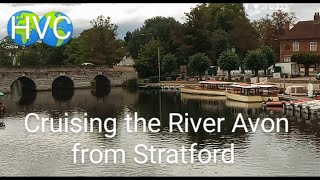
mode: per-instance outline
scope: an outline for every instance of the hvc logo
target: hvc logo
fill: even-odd
[[[20,11],[11,16],[7,28],[9,36],[13,41],[15,43],[22,46],[28,46],[33,44],[40,39],[46,44],[53,47],[58,47],[66,44],[71,38],[73,31],[73,26],[71,21],[69,17],[64,14],[60,12],[50,12],[45,15],[40,19],[35,13],[28,11]]]

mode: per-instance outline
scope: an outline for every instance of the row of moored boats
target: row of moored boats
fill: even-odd
[[[256,84],[229,82],[225,82],[210,80],[206,81],[201,81],[196,85],[188,85],[181,87],[180,91],[183,93],[202,95],[219,96],[226,96],[227,99],[248,103],[256,103],[258,102],[263,103],[264,106],[270,106],[287,107],[291,103],[300,103],[296,102],[289,101],[291,102],[281,101],[279,98],[279,90],[275,84],[269,83],[254,83]],[[309,106],[306,106],[314,111],[317,111],[314,109],[320,108],[320,103],[317,101],[312,101],[307,103]]]

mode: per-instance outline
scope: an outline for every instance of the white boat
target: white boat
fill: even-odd
[[[241,84],[234,84],[229,86],[226,91],[225,94],[227,97],[227,99],[243,102],[250,103],[264,102],[259,92],[260,88],[259,86],[250,84],[243,83]]]
[[[201,81],[200,80],[199,85],[187,86],[185,86],[180,88],[181,93],[194,94],[201,95],[220,96],[225,96],[225,91],[228,85],[231,85],[235,83],[231,82],[213,81]]]
[[[276,85],[269,83],[255,83],[257,84],[253,84],[259,86],[260,90],[260,96],[261,96],[263,101],[265,102],[274,101],[280,101],[278,96],[279,92],[279,90]]]
[[[307,96],[307,91],[306,87],[302,86],[288,86],[285,91],[285,94],[295,96]]]

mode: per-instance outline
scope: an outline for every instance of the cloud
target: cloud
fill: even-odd
[[[6,4],[0,3],[0,38],[7,36],[7,31],[6,27],[10,16],[19,11],[24,10],[32,11],[40,16],[52,11],[59,11],[67,14],[72,21],[74,26],[74,35],[79,35],[84,30],[91,27],[90,21],[100,15],[108,16],[111,18],[112,22],[118,25],[118,37],[123,38],[127,31],[132,31],[142,26],[145,20],[156,16],[173,17],[177,20],[183,23],[185,20],[185,12],[190,12],[191,8],[197,4],[187,3],[172,3],[168,4],[162,3],[126,3],[121,4],[113,3],[100,3],[93,4],[71,3],[16,3]],[[271,14],[277,9],[281,9],[287,12],[295,12],[298,19],[301,20],[308,20],[313,19],[313,13],[320,10],[320,4],[298,4],[290,3],[292,4],[261,3],[257,4],[253,3],[248,4],[244,4],[249,20],[255,20],[259,19],[267,14]]]

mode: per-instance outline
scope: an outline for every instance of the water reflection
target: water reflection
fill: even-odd
[[[188,96],[175,92],[162,92],[160,97],[158,91],[136,91],[119,88],[112,88],[105,96],[97,96],[90,90],[75,90],[71,98],[58,98],[50,92],[39,92],[32,103],[22,107],[8,97],[4,98],[7,110],[4,120],[7,126],[6,130],[0,131],[0,150],[1,158],[0,174],[5,175],[71,175],[90,176],[94,175],[103,176],[127,176],[134,175],[138,176],[163,175],[189,175],[193,176],[204,175],[309,175],[320,175],[318,169],[320,154],[319,122],[315,116],[307,120],[297,114],[293,115],[288,111],[277,109],[265,109],[257,105],[248,105],[226,100],[220,97],[204,97]],[[231,165],[219,164],[179,164],[175,165],[163,164],[137,164],[132,160],[135,155],[132,148],[141,143],[158,148],[170,148],[177,149],[182,146],[189,147],[193,143],[198,143],[197,150],[204,148],[211,150],[218,148],[228,148],[231,142],[235,144],[235,155],[236,163]],[[99,124],[95,124],[93,133],[63,133],[59,134],[47,133],[27,133],[23,125],[26,112],[36,112],[43,116],[47,116],[56,118],[63,117],[66,112],[69,118],[75,117],[84,118],[86,112],[88,118],[97,117],[103,120],[109,117],[117,118],[116,124],[108,124],[108,128],[115,128],[118,134],[113,138],[105,138],[105,132],[98,132]],[[73,155],[70,150],[77,141],[87,148],[97,148],[101,149],[112,148],[120,148],[126,151],[126,164],[73,164]],[[239,130],[234,133],[231,132],[238,113],[242,113],[245,119],[252,118],[254,123],[257,118],[269,117],[273,119],[286,116],[289,120],[289,132],[271,133],[263,133],[259,127],[256,133]],[[175,126],[173,133],[169,132],[169,113],[179,113],[183,115],[187,112],[189,118],[197,119],[210,117],[214,119],[225,118],[221,125],[221,132],[206,133],[201,123],[197,131],[189,127],[187,132],[181,132]],[[134,112],[147,120],[154,117],[161,118],[160,133],[142,132],[142,124],[138,123],[138,132],[129,134],[126,130],[127,126],[124,116],[128,114],[132,116]],[[58,121],[54,121],[54,128],[58,127]],[[182,128],[185,128],[186,123],[182,123]],[[32,120],[33,125],[38,122]],[[285,128],[282,123],[281,128]]]
[[[36,98],[36,96],[37,94],[35,89],[30,87],[26,85],[24,85],[18,80],[17,80],[13,82],[10,88],[11,88],[11,99],[15,102],[20,105],[29,105],[33,103]]]
[[[74,95],[74,90],[73,88],[69,89],[65,88],[56,88],[52,89],[52,95],[54,98],[55,99],[59,101],[70,101]]]
[[[96,88],[91,89],[91,94],[96,97],[103,97],[109,94],[111,90],[111,88],[98,87]]]

